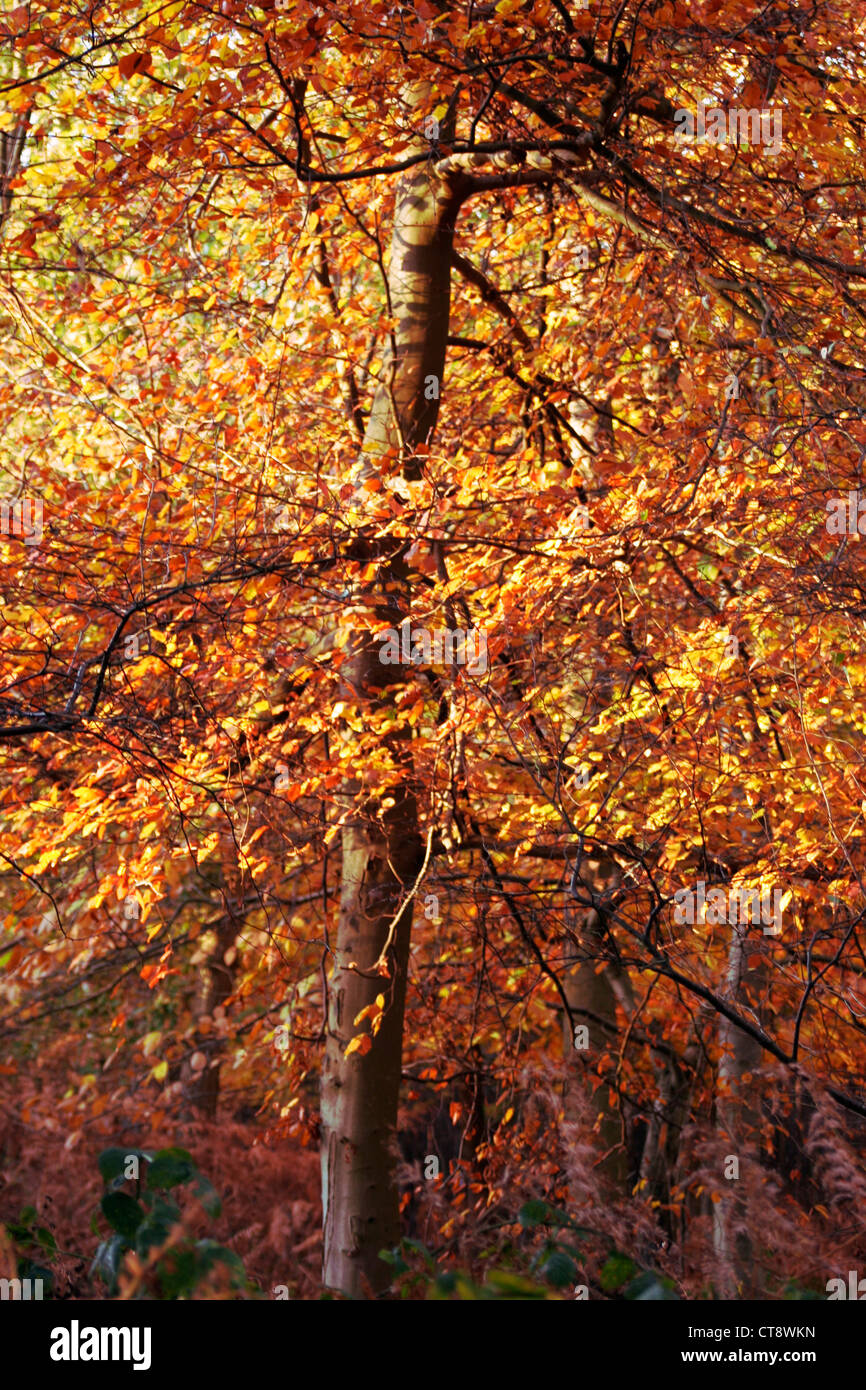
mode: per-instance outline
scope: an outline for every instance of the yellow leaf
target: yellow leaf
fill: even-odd
[[[349,1057],[352,1053],[358,1051],[361,1055],[365,1055],[371,1049],[372,1043],[370,1036],[363,1033],[363,1035],[358,1035],[351,1040],[344,1053],[344,1057]]]
[[[85,804],[89,804],[102,799],[102,792],[96,788],[88,787],[74,789],[74,796],[81,802]]]

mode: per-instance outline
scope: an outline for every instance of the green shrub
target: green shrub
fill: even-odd
[[[106,1187],[99,1207],[114,1234],[100,1242],[89,1273],[105,1282],[110,1297],[118,1293],[122,1274],[132,1280],[132,1297],[183,1301],[206,1288],[240,1291],[248,1287],[243,1263],[235,1253],[211,1239],[194,1239],[187,1228],[182,1210],[170,1194],[174,1188],[184,1188],[213,1219],[221,1214],[221,1203],[211,1183],[197,1170],[190,1155],[181,1148],[168,1148],[152,1153],[134,1149],[110,1148],[100,1154],[98,1164]],[[126,1187],[127,1182],[134,1185],[134,1196]]]

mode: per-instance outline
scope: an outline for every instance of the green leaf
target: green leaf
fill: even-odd
[[[439,1275],[431,1289],[430,1298],[435,1299],[448,1298],[455,1290],[457,1282],[457,1278],[454,1272],[450,1271],[446,1271]]]
[[[499,1270],[492,1270],[487,1277],[487,1284],[490,1289],[495,1290],[497,1296],[520,1298],[544,1299],[546,1295],[545,1290],[531,1281],[520,1276]]]
[[[401,1248],[405,1250],[413,1250],[420,1254],[424,1260],[429,1271],[434,1272],[436,1268],[435,1262],[431,1254],[427,1248],[422,1242],[406,1237],[401,1243]]]
[[[162,1197],[158,1197],[154,1202],[153,1207],[137,1230],[135,1237],[135,1246],[138,1253],[144,1255],[153,1247],[163,1245],[168,1239],[172,1229],[181,1219],[181,1212],[176,1204]]]
[[[637,1272],[637,1267],[631,1259],[624,1255],[615,1253],[607,1260],[600,1273],[600,1282],[603,1289],[607,1292],[617,1289],[628,1280],[633,1278]]]
[[[53,1275],[51,1270],[28,1259],[18,1261],[17,1272],[18,1277],[22,1279],[27,1278],[31,1280],[41,1280],[44,1286],[43,1295],[44,1298],[46,1289],[49,1299],[51,1295],[53,1282]]]
[[[379,1258],[384,1262],[393,1268],[395,1276],[405,1273],[409,1270],[409,1266],[403,1258],[398,1248],[390,1251],[384,1249],[379,1251]]]
[[[159,1189],[166,1190],[189,1181],[198,1174],[189,1152],[179,1148],[167,1148],[156,1153],[147,1172],[147,1189],[152,1190]]]
[[[574,1262],[564,1251],[554,1250],[540,1268],[540,1275],[555,1287],[560,1288],[574,1284],[577,1280],[578,1271]]]
[[[159,1264],[160,1289],[163,1297],[168,1300],[174,1300],[194,1291],[197,1281],[197,1269],[195,1256],[192,1250],[173,1250],[167,1259]]]
[[[585,1234],[582,1230],[576,1226],[567,1212],[539,1199],[533,1199],[523,1205],[518,1213],[518,1222],[526,1229],[530,1229],[538,1225],[546,1225],[556,1228],[567,1228],[579,1234]]]
[[[101,1207],[104,1215],[113,1229],[127,1240],[132,1240],[145,1217],[145,1213],[140,1204],[127,1194],[120,1192],[112,1192],[102,1196]]]
[[[123,1178],[127,1160],[131,1155],[139,1158],[141,1168],[148,1156],[144,1151],[134,1148],[112,1147],[103,1151],[98,1158],[98,1166],[103,1179],[106,1184]]]
[[[679,1301],[673,1289],[673,1282],[650,1271],[645,1271],[632,1281],[624,1292],[623,1297],[628,1300],[641,1301]]]
[[[234,1280],[240,1278],[243,1282],[246,1277],[243,1262],[237,1254],[226,1247],[210,1239],[203,1239],[196,1242],[195,1248],[199,1255],[199,1265],[201,1270],[206,1272],[218,1265],[223,1265],[231,1271]]]
[[[518,1213],[518,1222],[525,1229],[530,1229],[536,1226],[547,1222],[551,1209],[547,1203],[537,1199],[533,1199],[523,1205]]]

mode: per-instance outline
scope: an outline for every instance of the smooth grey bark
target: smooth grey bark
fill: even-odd
[[[566,1120],[577,1122],[582,1118],[585,1092],[591,1087],[596,1119],[595,1129],[604,1154],[598,1169],[621,1187],[627,1178],[627,1159],[621,1110],[612,1098],[607,1079],[597,1084],[599,1060],[620,1034],[617,1004],[629,1015],[633,1008],[633,995],[627,974],[608,958],[603,970],[598,969],[599,963],[609,956],[602,914],[593,908],[577,916],[571,931],[573,942],[568,953],[569,969],[564,982],[565,995],[576,1026],[587,1028],[587,1048],[577,1048],[566,1018],[565,1051],[576,1060],[566,1083],[564,1112]],[[580,865],[579,879],[597,895],[621,884],[622,871],[614,859],[593,859],[586,857]]]
[[[397,783],[389,789],[390,807],[377,797],[355,806],[342,832],[342,880],[321,1089],[324,1284],[353,1297],[381,1293],[390,1283],[390,1270],[378,1254],[400,1240],[398,1197],[391,1151],[399,1097],[404,1009],[412,917],[411,893],[423,862],[408,740],[391,738],[387,748],[399,771]],[[362,454],[362,476],[374,472],[377,459],[390,447],[402,452],[404,476],[416,476],[415,448],[430,439],[437,419],[446,352],[450,302],[450,256],[459,197],[451,183],[423,164],[405,175],[398,190],[388,272],[389,306],[397,325],[366,428]],[[343,670],[346,699],[372,711],[388,702],[384,689],[406,679],[405,670],[379,662],[380,645],[359,633]],[[393,595],[385,592],[385,584],[400,586],[409,597],[409,576],[401,555],[384,564],[378,587],[368,586],[362,598],[374,612],[394,618]],[[370,1028],[355,1026],[355,1018],[384,994],[385,1012],[368,1052],[344,1053],[353,1036]],[[356,802],[361,782],[357,779],[344,788],[345,801]],[[375,969],[383,958],[387,963],[387,978]]]
[[[760,1129],[760,1108],[755,1081],[751,1074],[761,1065],[762,1049],[755,1039],[724,1017],[720,1017],[718,1034],[720,1050],[716,1111],[718,1126],[728,1146],[728,1157],[744,1158],[749,1150],[756,1150]],[[720,1188],[729,1189],[712,1210],[714,1246],[718,1260],[721,1289],[725,1298],[748,1297],[757,1287],[757,1277],[752,1256],[752,1240],[747,1228],[747,1212],[739,1178],[720,1181]],[[725,995],[729,1003],[742,1003],[742,991],[748,974],[755,975],[747,970],[747,926],[734,925],[731,930]]]

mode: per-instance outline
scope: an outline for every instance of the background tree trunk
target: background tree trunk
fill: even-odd
[[[617,1003],[629,1014],[634,1004],[628,975],[611,960],[603,916],[598,910],[591,909],[578,915],[572,931],[573,941],[568,957],[572,964],[564,982],[565,994],[577,1028],[586,1027],[586,1047],[575,1046],[575,1036],[569,1036],[567,1016],[565,1049],[575,1060],[575,1073],[566,1083],[565,1118],[578,1123],[583,1115],[583,1097],[589,1087],[597,1118],[596,1130],[603,1153],[599,1168],[618,1185],[625,1186],[628,1165],[622,1114],[607,1078],[598,1083],[600,1060],[609,1048],[613,1056],[621,1030],[617,1015]],[[587,859],[581,861],[579,879],[597,895],[622,883],[621,867],[612,859]],[[599,964],[607,960],[606,968],[599,970]]]
[[[761,1117],[757,1081],[751,1074],[761,1065],[762,1048],[756,1040],[725,1018],[719,1017],[719,1043],[721,1051],[718,1070],[717,1123],[727,1145],[727,1155],[742,1162],[747,1153],[758,1158]],[[713,1207],[714,1244],[718,1260],[723,1296],[729,1298],[757,1296],[758,1281],[754,1267],[746,1204],[742,1194],[741,1177],[721,1181],[720,1186],[725,1195]],[[747,927],[734,925],[731,931],[725,996],[730,1004],[743,1008],[748,1002],[743,993],[747,972]]]
[[[233,990],[234,966],[231,955],[239,928],[233,916],[228,916],[214,929],[215,942],[206,959],[199,967],[199,991],[193,1007],[195,1026],[192,1058],[204,1056],[206,1065],[196,1070],[188,1061],[184,1069],[186,1099],[191,1107],[210,1120],[216,1116],[220,1087],[219,1063],[217,1057],[222,1042],[215,1031],[214,1011],[226,1002]]]
[[[219,881],[216,886],[223,899],[223,916],[206,934],[201,947],[205,953],[198,966],[198,991],[193,1004],[194,1035],[190,1057],[183,1066],[184,1095],[188,1107],[209,1119],[216,1117],[220,1088],[219,1054],[222,1045],[214,1017],[215,1011],[226,1003],[232,992],[236,968],[236,941],[242,925],[243,901],[241,879],[234,844],[230,843],[221,848]],[[193,1066],[192,1062],[204,1056],[205,1066]]]

